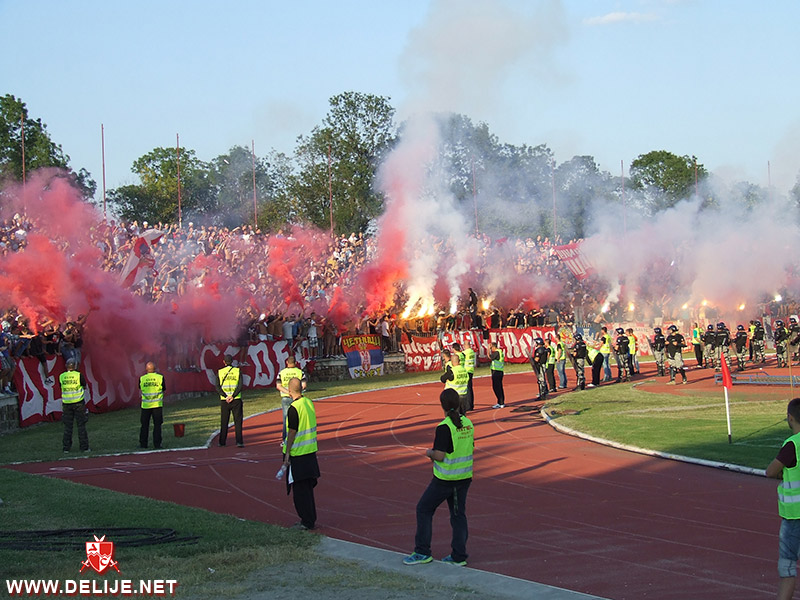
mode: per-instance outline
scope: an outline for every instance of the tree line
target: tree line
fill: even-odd
[[[157,147],[134,161],[131,169],[140,182],[108,190],[107,198],[114,213],[124,220],[178,222],[178,176],[180,168],[181,210],[185,220],[233,227],[247,223],[273,233],[288,224],[304,223],[328,230],[332,219],[336,233],[367,231],[382,212],[385,199],[375,185],[376,172],[382,161],[403,138],[406,123],[395,124],[395,111],[387,97],[346,91],[330,98],[328,114],[309,134],[300,136],[291,155],[272,150],[265,156],[254,156],[249,147],[237,145],[209,161],[202,160],[191,148]],[[693,156],[680,156],[664,150],[645,152],[631,162],[627,178],[601,170],[592,156],[576,156],[558,165],[548,145],[514,145],[501,142],[485,122],[474,123],[464,114],[437,114],[439,130],[438,168],[446,175],[446,188],[470,216],[475,210],[480,231],[492,235],[550,236],[555,229],[563,239],[588,235],[594,207],[621,207],[650,217],[697,193],[708,209],[716,205],[706,168]],[[42,167],[58,167],[71,179],[87,201],[93,201],[97,186],[89,171],[71,168],[69,156],[52,140],[42,120],[30,117],[23,101],[9,94],[0,99],[0,179],[20,181],[23,174],[22,139],[24,125],[25,147],[24,168],[27,173]],[[742,181],[730,190],[738,201],[753,209],[768,198],[768,189]],[[790,192],[796,204],[800,199],[800,182]]]

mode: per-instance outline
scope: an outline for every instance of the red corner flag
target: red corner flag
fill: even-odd
[[[721,364],[722,380],[724,388],[728,390],[732,389],[733,386],[731,374],[725,356],[721,354]]]
[[[729,444],[732,443],[731,429],[730,412],[728,394],[728,390],[732,389],[733,386],[731,374],[724,354],[720,354],[721,362],[721,370],[724,389],[728,435]]]

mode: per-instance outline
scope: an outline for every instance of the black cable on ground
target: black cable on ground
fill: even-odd
[[[86,542],[94,541],[95,536],[99,537],[106,536],[106,540],[114,543],[115,547],[137,547],[162,544],[189,544],[196,543],[200,536],[180,536],[174,529],[160,528],[82,528],[74,529],[28,531],[0,531],[0,549],[31,550],[84,550]]]

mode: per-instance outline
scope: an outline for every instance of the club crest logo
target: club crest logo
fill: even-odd
[[[94,569],[97,573],[101,574],[110,567],[114,568],[118,573],[120,572],[117,566],[117,562],[113,560],[114,543],[110,541],[105,541],[105,535],[100,538],[94,537],[94,541],[86,542],[86,560],[82,562],[81,573],[87,568]]]

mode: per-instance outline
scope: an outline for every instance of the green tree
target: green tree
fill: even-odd
[[[696,181],[700,184],[709,174],[702,164],[698,163],[695,156],[678,156],[670,152],[661,150],[641,155],[632,162],[630,169],[631,180],[635,189],[641,190],[645,193],[651,213],[655,213],[673,206],[681,200],[690,197],[694,194]]]
[[[27,177],[37,169],[51,167],[62,169],[64,174],[81,192],[84,199],[92,198],[96,190],[96,185],[89,172],[82,168],[76,172],[69,166],[70,158],[64,152],[61,146],[53,142],[42,120],[31,118],[24,102],[10,94],[0,97],[0,180],[23,181],[23,122],[24,124],[24,171]]]
[[[108,194],[109,200],[117,206],[117,211],[122,218],[130,220],[136,219],[157,222],[177,223],[179,219],[178,210],[178,153],[175,148],[158,147],[133,162],[132,171],[139,176],[141,183],[137,185],[129,185],[111,190]],[[208,164],[198,159],[192,149],[180,148],[180,172],[181,210],[182,216],[196,215],[200,216],[213,214],[216,206]]]
[[[377,166],[394,141],[394,110],[389,103],[389,98],[354,92],[346,92],[330,98],[330,109],[321,126],[314,128],[309,136],[299,138],[296,153],[298,170],[291,183],[289,192],[298,219],[309,221],[322,228],[330,227],[329,200],[332,191],[335,231],[340,232],[363,231],[371,219],[377,216],[382,208],[382,197],[372,189]]]

